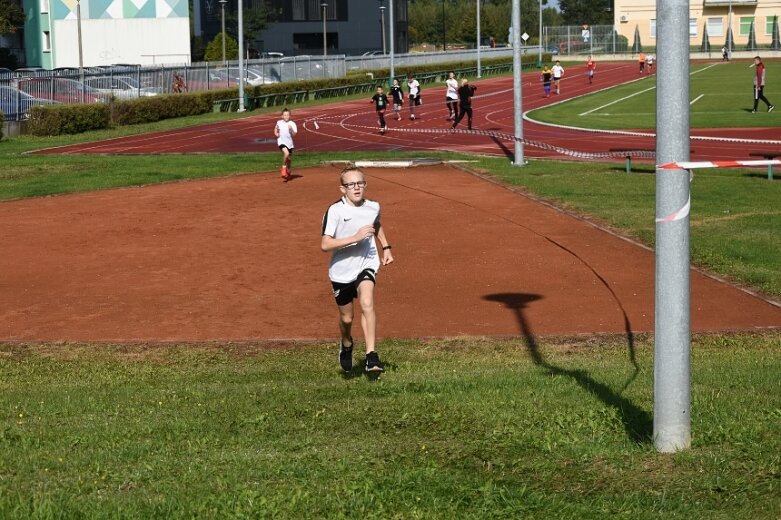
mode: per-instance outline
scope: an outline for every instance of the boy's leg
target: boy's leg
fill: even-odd
[[[339,359],[341,368],[346,372],[351,372],[353,365],[353,361],[352,356],[354,343],[352,339],[351,332],[353,317],[353,302],[343,305],[338,305],[340,317],[339,323],[340,331],[340,346]]]
[[[376,314],[374,304],[374,281],[367,279],[363,279],[358,286],[358,298],[361,306],[362,314],[361,320],[366,342],[366,365],[365,369],[370,372],[379,372],[385,370],[375,349],[376,333]]]
[[[374,282],[367,279],[360,282],[358,286],[358,297],[361,307],[362,314],[361,321],[366,343],[366,353],[370,352],[375,349],[376,331],[376,315],[374,305]]]
[[[469,106],[466,110],[468,118],[468,129],[471,130],[472,130],[472,122],[473,114],[471,106],[470,108]]]
[[[281,149],[283,154],[283,158],[281,170],[281,175],[285,180],[289,175],[288,171],[289,159],[289,150],[284,145]]]

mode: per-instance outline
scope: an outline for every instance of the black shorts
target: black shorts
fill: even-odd
[[[278,146],[280,150],[287,149],[290,155],[291,154],[292,156],[293,152],[293,148],[286,147],[288,146],[284,144],[282,144]]]
[[[333,292],[337,305],[342,306],[346,305],[352,302],[353,299],[357,298],[357,290],[360,283],[365,280],[368,280],[376,284],[376,272],[372,269],[364,269],[358,276],[355,281],[347,283],[331,282],[332,284]]]

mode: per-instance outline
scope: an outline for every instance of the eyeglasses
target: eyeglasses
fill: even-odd
[[[356,187],[363,188],[365,188],[367,184],[367,181],[363,180],[365,181],[362,181],[343,183],[342,186],[347,189],[352,189]]]

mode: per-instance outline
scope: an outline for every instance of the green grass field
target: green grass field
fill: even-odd
[[[651,444],[653,391],[652,346],[647,338],[609,337],[547,341],[538,339],[383,342],[379,345],[388,369],[378,380],[340,375],[334,345],[302,344],[267,350],[262,345],[164,346],[70,345],[0,345],[0,517],[5,519],[232,518],[456,518],[657,519],[769,519],[781,516],[781,335],[777,334],[694,338],[692,361],[692,449],[675,455],[658,455]]]
[[[378,380],[339,374],[334,344],[113,345],[0,345],[0,519],[245,518],[459,518],[654,519],[663,518],[745,520],[781,518],[781,332],[760,334],[730,334],[692,338],[692,449],[675,455],[658,455],[651,442],[653,410],[653,344],[649,337],[538,338],[379,342],[387,370]],[[278,154],[129,157],[47,157],[22,154],[34,149],[217,120],[235,115],[213,115],[78,136],[41,139],[27,137],[0,141],[0,200],[277,170]],[[692,187],[692,258],[699,266],[781,297],[781,183],[767,181],[760,170],[721,170],[696,177]],[[426,153],[432,157],[471,159],[471,167],[654,245],[654,168],[640,166],[633,175],[623,174],[623,164],[532,161],[526,168],[514,168],[504,159]],[[335,159],[355,159],[354,154],[297,154],[297,168]],[[361,154],[361,158],[392,158],[421,156],[398,152]]]
[[[748,68],[750,61],[734,61],[729,63],[695,64],[691,65],[690,98],[690,124],[692,128],[757,127],[781,126],[781,116],[778,112],[766,113],[764,103],[760,103],[759,113],[749,113],[753,106],[752,69]],[[529,116],[533,119],[546,122],[579,127],[609,129],[655,129],[656,107],[656,74],[620,86],[562,102],[549,107],[530,111]],[[769,81],[765,96],[773,102],[781,97],[781,89],[776,94]],[[767,62],[768,74],[781,74],[781,62]]]

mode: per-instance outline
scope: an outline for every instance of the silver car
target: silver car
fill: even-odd
[[[85,79],[84,83],[106,96],[112,96],[117,99],[132,99],[140,97],[147,97],[157,95],[161,93],[160,89],[155,87],[144,87],[140,86],[135,78],[128,76],[99,76]]]

